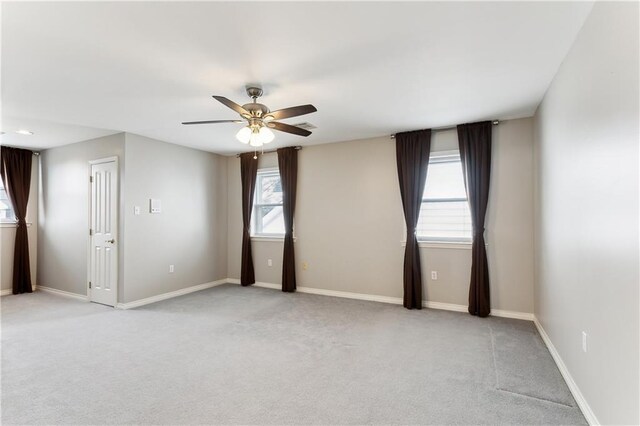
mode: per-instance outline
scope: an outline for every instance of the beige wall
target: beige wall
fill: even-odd
[[[536,252],[535,313],[600,424],[640,424],[639,362],[639,206],[639,127],[638,74],[639,48],[638,3],[617,3],[597,2],[556,76],[536,114]],[[582,352],[582,331],[588,332],[588,352]]]
[[[41,152],[41,182],[38,221],[38,285],[49,287],[86,296],[88,284],[87,280],[89,213],[89,161],[114,156],[119,157],[120,179],[120,189],[124,184],[124,134],[120,133],[83,142],[45,150]],[[120,245],[119,259],[121,266],[123,261],[123,249]],[[119,293],[123,290],[119,281]],[[119,226],[122,235],[122,220]]]
[[[29,199],[27,210],[28,237],[29,245],[30,265],[32,285],[37,285],[37,261],[38,257],[37,248],[38,226],[37,220],[38,208],[39,161],[37,156],[33,157]],[[14,250],[16,230],[15,225],[5,224],[0,224],[0,290],[10,292],[12,288]]]
[[[120,180],[119,197],[120,214],[119,229],[119,269],[118,302],[129,302],[225,278],[227,262],[226,221],[227,175],[225,158],[214,154],[162,142],[135,135],[123,133],[42,151],[42,185],[39,221],[39,285],[83,295],[87,295],[87,249],[88,239],[89,161],[112,156],[119,157]],[[162,202],[162,214],[149,214],[149,198],[159,198]],[[134,206],[140,206],[141,215],[134,215]],[[169,264],[175,265],[175,273],[169,273]]]
[[[297,274],[299,286],[402,298],[402,267],[404,248],[401,244],[404,228],[397,178],[394,142],[386,137],[382,138],[305,147],[299,154],[298,196],[295,219]],[[533,313],[533,267],[532,124],[531,119],[505,121],[494,129],[492,184],[487,223],[487,242],[492,284],[492,307],[496,309]],[[467,305],[471,249],[425,248],[421,249],[426,300]],[[239,160],[232,156],[228,161],[229,199],[228,276],[239,279],[241,243],[241,192]],[[257,281],[271,283],[281,283],[282,242],[253,241],[253,253]],[[458,146],[455,131],[435,133],[432,150],[446,150]],[[278,165],[275,154],[267,154],[259,159],[261,168]],[[431,281],[430,270],[438,270],[439,280]],[[267,266],[267,259],[273,259],[273,267]],[[302,262],[307,262],[308,270],[302,270]]]
[[[126,179],[124,213],[125,233],[124,294],[120,301],[129,302],[192,286],[226,278],[227,250],[226,214],[227,182],[226,158],[217,155],[126,133]],[[149,198],[159,198],[162,204],[162,212],[158,214],[149,214]],[[134,206],[141,206],[141,215],[134,215]],[[175,273],[169,273],[169,264],[175,265]]]

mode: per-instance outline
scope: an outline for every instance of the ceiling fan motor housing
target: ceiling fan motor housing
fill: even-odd
[[[242,104],[242,108],[249,112],[252,118],[253,117],[259,118],[263,117],[270,112],[269,108],[263,104],[257,103],[253,102],[255,103],[250,103],[243,105]]]

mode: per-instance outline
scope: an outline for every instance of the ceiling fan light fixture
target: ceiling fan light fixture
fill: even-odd
[[[297,106],[271,111],[267,106],[257,102],[258,98],[264,93],[260,87],[248,86],[246,91],[252,102],[240,105],[223,96],[214,95],[212,97],[241,116],[242,120],[211,120],[182,122],[183,125],[227,123],[239,123],[246,119],[247,124],[236,133],[236,137],[240,142],[257,148],[272,142],[275,136],[271,129],[304,137],[311,135],[309,130],[280,122],[280,120],[316,112],[316,108],[310,104]]]
[[[252,134],[251,128],[249,127],[243,127],[237,132],[236,137],[241,143],[245,144],[249,144],[251,140]]]
[[[249,126],[241,128],[236,135],[236,137],[241,143],[248,144],[253,147],[259,147],[265,144],[268,144],[274,140],[275,136],[271,130],[264,126],[256,127],[258,126]]]

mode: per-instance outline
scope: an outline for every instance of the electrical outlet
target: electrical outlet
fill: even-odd
[[[303,262],[303,270],[307,270],[308,268],[308,264],[307,262]]]
[[[436,271],[431,271],[431,279],[433,280],[437,280],[438,278],[438,272]]]
[[[273,264],[272,259],[268,259],[267,261],[267,265],[270,267],[272,267]]]
[[[169,273],[174,273],[174,265],[169,265]]]
[[[587,345],[587,340],[588,336],[586,332],[584,331],[582,331],[582,348],[583,352],[587,353],[588,348]]]

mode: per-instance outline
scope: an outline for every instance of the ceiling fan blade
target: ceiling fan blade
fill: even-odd
[[[235,111],[239,114],[244,116],[245,115],[249,115],[251,114],[239,105],[225,97],[213,95],[212,97],[231,109]]]
[[[318,111],[313,105],[307,104],[278,110],[270,112],[267,116],[272,116],[274,120],[279,120],[294,117],[311,113]]]
[[[198,121],[186,122],[182,122],[183,125],[206,124],[227,123],[241,123],[244,121],[242,120],[209,120],[205,121]]]
[[[278,122],[270,122],[267,126],[276,130],[306,137],[312,134],[312,132],[302,128]]]

